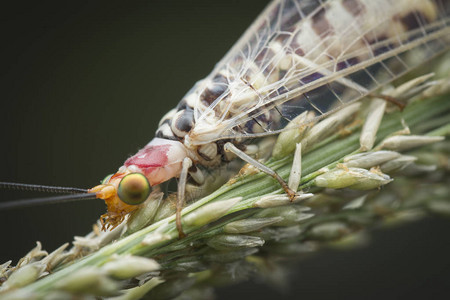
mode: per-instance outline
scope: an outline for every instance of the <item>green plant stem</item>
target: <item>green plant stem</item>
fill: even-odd
[[[197,228],[191,228],[187,238],[178,241],[175,226],[175,215],[159,221],[97,251],[97,252],[71,264],[61,267],[58,271],[27,286],[25,290],[32,292],[44,292],[52,289],[53,285],[61,279],[86,266],[101,266],[114,254],[124,254],[141,255],[151,257],[185,247],[196,240],[219,234],[223,229],[223,225],[229,222],[245,218],[252,215],[255,211],[251,209],[255,200],[260,196],[275,192],[282,192],[277,183],[265,174],[260,173],[234,179],[234,184],[226,184],[211,194],[185,208],[182,215],[186,215],[204,205],[211,202],[234,198],[240,196],[244,198],[227,213],[235,213],[235,215],[204,230]],[[377,143],[394,132],[403,128],[401,122],[403,118],[410,128],[424,129],[420,125],[426,121],[434,119],[434,125],[447,125],[432,133],[434,134],[448,133],[448,113],[450,109],[450,102],[446,96],[414,103],[407,107],[403,112],[393,113],[385,116],[377,134]],[[359,146],[359,129],[355,129],[350,135],[340,138],[336,135],[330,139],[331,143],[322,146],[304,155],[302,159],[302,175],[301,188],[307,188],[312,179],[320,174],[320,169],[324,167],[333,167],[349,154],[358,152]],[[142,245],[143,238],[162,226],[167,226],[164,232],[169,234],[172,238],[158,244]],[[276,170],[284,179],[288,177],[292,162],[292,157],[288,157],[278,160],[269,160],[267,165]],[[170,267],[170,261],[179,255],[174,254],[165,258],[160,262]],[[436,117],[446,112],[444,116],[438,118]],[[310,222],[319,222],[320,218]],[[336,214],[333,218],[340,218]]]

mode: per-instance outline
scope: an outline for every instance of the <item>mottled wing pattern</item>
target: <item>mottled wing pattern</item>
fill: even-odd
[[[314,0],[280,0],[272,2],[222,60],[207,78],[197,83],[185,97],[185,102],[194,107],[195,125],[190,134],[190,144],[202,144],[222,139],[237,139],[281,132],[288,121],[306,110],[314,111],[319,119],[344,105],[355,101],[396,78],[439,53],[448,49],[450,45],[450,33],[449,0],[343,0],[328,1]]]

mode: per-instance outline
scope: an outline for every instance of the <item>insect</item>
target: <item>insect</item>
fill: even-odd
[[[243,36],[205,79],[197,83],[183,98],[176,108],[162,118],[154,139],[136,154],[127,159],[117,172],[89,191],[98,198],[105,200],[109,210],[102,218],[105,228],[113,227],[120,223],[126,215],[147,199],[151,187],[179,177],[177,215],[177,227],[182,234],[180,211],[183,201],[186,182],[190,180],[200,184],[205,180],[201,168],[215,168],[232,160],[237,156],[255,165],[278,180],[290,197],[296,196],[278,175],[258,164],[245,153],[258,152],[251,141],[280,133],[288,122],[305,110],[314,111],[319,119],[330,113],[371,93],[434,56],[447,50],[449,46],[448,5],[445,1],[364,1],[360,0],[318,1],[278,0],[271,3]]]

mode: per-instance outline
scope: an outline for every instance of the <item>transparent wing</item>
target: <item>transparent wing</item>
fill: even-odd
[[[280,132],[290,120],[306,110],[316,111],[318,119],[345,105],[354,102],[450,47],[450,25],[449,0],[340,0],[332,1],[310,0],[280,0],[272,2],[251,26],[205,80],[198,82],[185,98],[188,103],[194,103],[195,125],[190,135],[192,144],[208,143],[215,140],[253,137]]]

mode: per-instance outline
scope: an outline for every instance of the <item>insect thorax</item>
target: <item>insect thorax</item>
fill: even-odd
[[[193,89],[180,101],[176,108],[169,111],[160,121],[155,137],[171,140],[180,141],[186,147],[189,157],[197,164],[208,167],[214,167],[227,162],[233,159],[233,155],[224,151],[224,146],[226,142],[231,142],[242,150],[246,149],[247,145],[253,141],[245,138],[227,139],[221,139],[220,114],[213,110],[207,122],[197,123],[194,116],[194,104],[201,105],[203,109],[207,108],[219,97],[224,93],[227,87],[224,83],[230,80],[225,75],[220,74],[212,79],[206,79],[196,84],[196,86],[201,85],[202,89]],[[251,119],[244,123],[237,126],[232,130],[248,133],[262,133],[269,125],[280,121],[280,114],[274,114],[269,111],[265,111],[256,117]],[[196,133],[202,124],[209,133],[209,135]],[[229,115],[234,114],[230,110]]]

